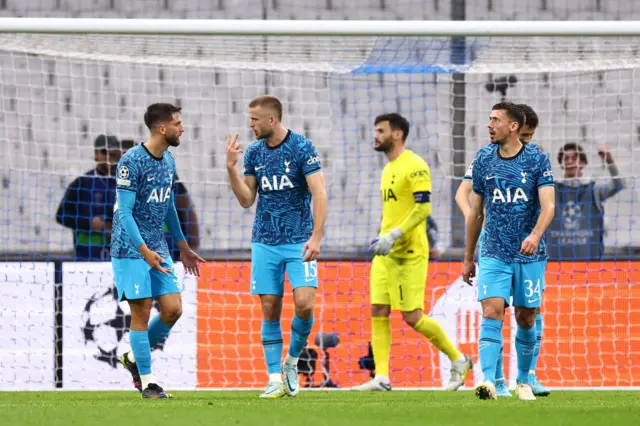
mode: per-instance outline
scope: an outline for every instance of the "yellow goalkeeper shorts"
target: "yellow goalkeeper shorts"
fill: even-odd
[[[394,310],[409,312],[419,309],[424,309],[425,289],[428,264],[428,259],[422,258],[402,259],[385,256],[375,256],[372,262],[370,277],[370,296],[371,304],[389,305]]]

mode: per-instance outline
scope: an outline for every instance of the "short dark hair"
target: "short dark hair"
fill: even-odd
[[[517,105],[511,102],[501,102],[496,104],[492,107],[492,111],[495,110],[503,110],[507,111],[507,114],[510,120],[514,121],[518,123],[518,131],[522,128],[525,123],[525,115],[521,108]]]
[[[408,120],[399,114],[397,113],[381,114],[375,118],[374,125],[378,124],[381,122],[388,121],[392,130],[401,130],[403,133],[403,141],[406,141],[409,133],[410,124]]]
[[[136,145],[134,140],[132,139],[122,139],[121,142],[121,146],[122,150],[126,151],[127,150],[134,147]]]
[[[521,109],[525,116],[525,122],[524,124],[534,129],[538,128],[539,121],[538,117],[534,109],[530,106],[526,104],[518,104],[517,106]]]
[[[168,103],[155,103],[148,106],[146,111],[144,115],[144,121],[147,127],[151,130],[154,125],[159,122],[167,122],[171,120],[174,113],[179,113],[181,110],[181,108]]]
[[[273,96],[266,96],[259,96],[253,99],[249,104],[249,108],[253,108],[259,106],[266,108],[269,108],[275,111],[275,115],[278,121],[282,121],[283,112],[283,108],[282,104],[279,99]]]
[[[559,150],[557,158],[560,165],[562,165],[563,156],[566,151],[575,151],[579,156],[579,160],[585,164],[588,164],[588,159],[585,151],[583,147],[577,143],[573,142],[568,142]]]

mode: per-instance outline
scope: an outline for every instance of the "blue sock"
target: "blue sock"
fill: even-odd
[[[137,331],[131,330],[129,334],[130,336],[130,343],[135,359],[138,370],[141,375],[151,374],[151,350],[149,342],[149,335],[148,331]]]
[[[502,331],[503,322],[498,320],[482,318],[479,343],[479,353],[481,366],[485,381],[488,380],[495,384],[497,361],[503,344]]]
[[[307,320],[302,320],[296,314],[294,316],[291,328],[291,341],[288,353],[291,357],[298,357],[306,344],[314,322],[314,316]]]
[[[535,372],[540,351],[541,341],[542,336],[543,324],[542,314],[537,314],[535,322],[536,336],[536,343],[530,369],[530,374],[535,377]]]
[[[504,360],[503,351],[504,353],[504,347],[503,345],[500,349],[497,361],[495,377],[497,382],[499,380],[504,380],[503,364]]]
[[[518,326],[516,334],[516,346],[518,370],[517,382],[526,384],[530,381],[528,379],[536,343],[536,328],[534,327],[527,329]]]
[[[159,314],[150,320],[148,327],[149,343],[152,350],[159,343],[163,341],[169,334],[172,328],[172,326],[167,325],[162,322]]]
[[[268,372],[270,374],[279,373],[281,369],[280,364],[282,353],[283,342],[280,321],[269,321],[263,320],[262,325],[261,332],[263,349]]]

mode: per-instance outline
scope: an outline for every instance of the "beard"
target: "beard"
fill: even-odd
[[[266,139],[272,136],[273,135],[273,131],[271,130],[263,130],[257,129],[257,132],[255,133],[256,137],[257,140],[262,139]]]
[[[180,140],[178,136],[174,136],[168,137],[170,136],[165,136],[165,140],[170,147],[175,147],[179,146],[180,142]]]
[[[376,141],[376,144],[374,144],[374,150],[379,152],[383,152],[387,153],[393,149],[393,144],[390,139],[386,139],[386,140],[379,142]]]
[[[507,140],[507,137],[505,137],[501,139],[490,139],[490,143],[492,144],[499,145],[501,146],[505,144]]]

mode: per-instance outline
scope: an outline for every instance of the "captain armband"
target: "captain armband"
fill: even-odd
[[[413,194],[415,203],[429,203],[430,199],[431,193],[427,191],[423,191],[419,192],[414,192]]]

